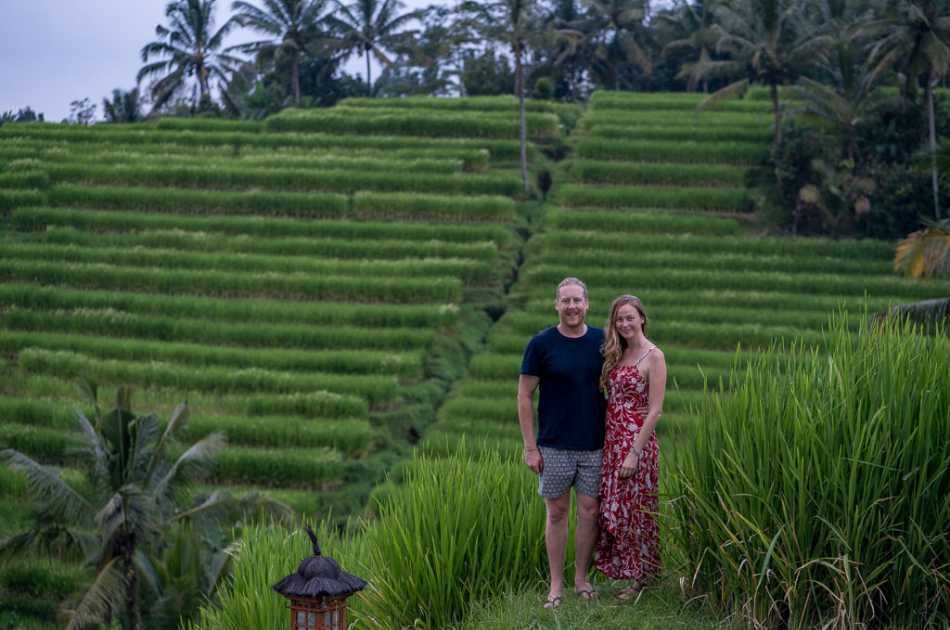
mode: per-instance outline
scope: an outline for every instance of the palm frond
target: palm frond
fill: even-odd
[[[211,463],[214,455],[226,445],[225,436],[221,433],[212,433],[193,445],[182,454],[171,467],[166,474],[159,479],[152,490],[152,494],[157,497],[164,497],[175,482],[179,474],[193,473],[198,474],[204,472]]]
[[[702,111],[722,101],[743,97],[747,92],[749,88],[749,79],[742,79],[726,86],[715,92],[704,99],[697,105],[697,110]]]
[[[67,619],[67,630],[79,630],[92,624],[103,623],[109,623],[112,613],[123,608],[124,597],[127,584],[125,573],[120,566],[121,558],[116,557],[98,571],[95,578],[73,609],[65,611]]]
[[[916,279],[931,277],[946,271],[950,254],[950,221],[945,221],[941,223],[935,223],[924,229],[913,232],[898,244],[895,252],[894,269]]]
[[[44,466],[27,456],[13,449],[0,450],[0,459],[11,469],[22,472],[26,475],[28,491],[31,497],[39,503],[43,512],[64,519],[70,519],[74,522],[88,522],[93,508],[87,500],[62,479],[53,468]]]

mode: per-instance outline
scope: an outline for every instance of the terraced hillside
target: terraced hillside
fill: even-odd
[[[513,163],[518,153],[513,99],[467,101],[465,115],[436,107],[379,107],[377,102],[357,100],[329,111],[287,111],[262,122],[164,120],[144,125],[102,125],[90,128],[55,125],[11,125],[0,128],[0,199],[9,225],[0,234],[0,448],[14,447],[71,475],[75,441],[71,408],[85,406],[74,384],[90,378],[106,390],[121,383],[136,385],[135,408],[164,412],[186,398],[193,412],[184,436],[191,442],[219,430],[229,438],[206,489],[227,488],[238,494],[257,490],[283,500],[302,512],[344,514],[357,508],[394,462],[407,454],[409,435],[422,431],[464,357],[463,340],[488,326],[484,308],[498,302],[515,263],[521,182]],[[22,477],[0,469],[0,537],[22,529],[31,519]],[[560,132],[557,115],[536,109],[529,117],[534,139],[555,140]],[[54,565],[48,573],[78,579],[72,567]],[[17,566],[0,570],[0,594],[16,571]],[[56,602],[44,601],[37,616],[50,618]]]
[[[685,430],[696,420],[688,410],[702,395],[704,380],[715,386],[733,362],[738,346],[747,355],[765,349],[776,337],[814,339],[834,309],[843,306],[857,313],[867,304],[873,310],[889,304],[950,294],[950,282],[910,282],[891,273],[892,242],[763,237],[749,234],[744,220],[749,209],[744,181],[749,168],[761,160],[767,151],[771,118],[768,102],[754,94],[747,100],[723,103],[717,110],[695,113],[699,95],[595,93],[572,141],[573,150],[557,179],[560,183],[541,228],[528,243],[524,265],[509,296],[509,310],[491,331],[486,351],[473,357],[468,374],[439,412],[439,421],[425,439],[428,451],[443,452],[465,434],[471,446],[492,445],[514,450],[520,443],[514,399],[521,354],[530,335],[556,322],[552,289],[567,275],[580,276],[591,287],[589,322],[603,326],[611,300],[628,292],[642,298],[650,318],[650,337],[665,350],[669,366],[670,387],[660,431]]]

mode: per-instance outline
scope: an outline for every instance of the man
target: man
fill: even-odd
[[[596,527],[602,446],[604,439],[605,398],[598,388],[603,359],[600,352],[604,336],[603,330],[586,325],[585,319],[588,309],[587,286],[577,278],[568,277],[557,286],[555,305],[559,318],[557,326],[547,328],[533,337],[525,350],[518,387],[518,413],[524,448],[524,462],[540,477],[539,494],[544,498],[547,512],[545,538],[550,570],[550,588],[545,608],[557,608],[563,599],[565,550],[567,543],[571,486],[576,487],[577,521],[575,540],[575,593],[584,599],[592,599],[596,594],[587,578],[597,533]],[[540,387],[537,439],[535,439],[533,402],[534,392]]]

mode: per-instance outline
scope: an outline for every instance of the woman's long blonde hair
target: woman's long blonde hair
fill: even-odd
[[[610,314],[605,326],[604,342],[600,350],[604,359],[600,382],[601,391],[607,391],[609,374],[620,361],[623,353],[627,346],[627,342],[617,332],[615,324],[618,310],[625,305],[631,305],[637,310],[643,320],[642,325],[643,334],[646,335],[648,319],[640,299],[631,295],[622,295],[614,300],[610,309]]]

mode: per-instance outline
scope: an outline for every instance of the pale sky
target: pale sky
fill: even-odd
[[[48,121],[58,122],[68,115],[70,101],[89,97],[97,106],[97,120],[102,116],[102,100],[115,88],[128,90],[135,86],[135,76],[141,65],[140,50],[146,43],[155,39],[154,26],[164,22],[164,10],[168,0],[0,0],[0,104],[0,112],[19,109],[28,105],[45,115]],[[231,0],[217,0],[218,28],[230,12]],[[252,33],[234,31],[225,45],[251,41]],[[361,61],[352,59],[346,68],[349,73],[366,72]],[[407,8],[421,8],[437,1],[406,0]],[[378,69],[373,67],[373,76],[377,75]]]

